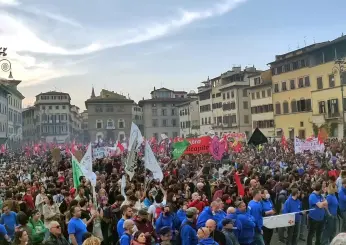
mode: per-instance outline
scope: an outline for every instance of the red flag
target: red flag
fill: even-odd
[[[242,197],[245,195],[245,191],[243,185],[242,185],[238,174],[237,171],[234,175],[234,179],[238,189],[238,195]]]
[[[286,151],[288,148],[287,140],[286,139],[284,135],[282,135],[281,142],[281,144]]]
[[[125,148],[124,150],[124,146],[119,142],[121,141],[118,141],[117,146],[121,152],[124,152]]]

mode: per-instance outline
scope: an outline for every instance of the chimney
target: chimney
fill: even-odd
[[[155,91],[156,90],[155,85],[153,91]]]
[[[95,94],[94,87],[92,87],[91,98],[95,98]]]

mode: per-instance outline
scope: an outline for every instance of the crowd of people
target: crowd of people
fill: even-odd
[[[272,245],[280,243],[290,245],[303,244],[312,245],[314,240],[315,245],[346,244],[346,171],[344,141],[328,141],[324,152],[296,154],[290,143],[283,148],[279,142],[265,144],[259,148],[244,145],[240,152],[228,152],[221,161],[214,161],[210,154],[184,155],[179,160],[172,160],[168,157],[158,157],[165,177],[161,182],[150,177],[150,172],[144,168],[143,160],[139,160],[135,175],[130,181],[124,170],[124,156],[111,157],[95,160],[92,166],[97,178],[95,188],[85,176],[80,177],[80,185],[75,189],[70,157],[66,154],[59,162],[53,161],[50,151],[40,156],[9,152],[1,156],[0,193],[1,206],[0,231],[0,244],[41,245],[83,245],[149,245],[153,244],[172,245]],[[264,218],[294,212],[294,221],[286,226],[271,228],[263,222]],[[123,191],[122,176],[126,175],[126,185]],[[277,233],[278,240],[273,240],[273,233]]]

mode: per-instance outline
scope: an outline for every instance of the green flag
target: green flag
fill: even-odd
[[[76,188],[77,189],[80,184],[80,179],[79,181],[80,176],[83,176],[83,173],[79,165],[79,163],[77,159],[76,159],[74,155],[72,155],[72,164],[73,178],[74,188]]]
[[[190,144],[187,140],[183,140],[185,141],[179,142],[174,143],[173,148],[174,148],[173,155],[173,159],[177,159],[183,154],[186,149]]]

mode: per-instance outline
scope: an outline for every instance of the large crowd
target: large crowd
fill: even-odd
[[[279,243],[293,245],[304,243],[311,245],[346,244],[346,151],[344,141],[325,141],[325,151],[321,152],[295,154],[291,142],[283,148],[280,142],[268,143],[258,147],[243,146],[241,151],[225,153],[222,161],[214,161],[209,154],[185,155],[174,161],[168,156],[158,157],[164,177],[161,182],[150,177],[150,172],[145,169],[143,160],[138,160],[136,172],[131,181],[124,171],[124,156],[109,157],[95,160],[92,165],[96,176],[96,186],[92,186],[90,181],[84,176],[79,177],[80,185],[75,189],[70,157],[66,154],[59,162],[53,161],[51,152],[29,156],[21,153],[7,152],[1,155],[0,172],[0,204],[1,208],[0,229],[0,244],[33,245],[100,245],[149,245],[154,244],[173,245],[275,245]],[[263,222],[266,217],[294,213],[294,221],[286,226],[270,228]],[[126,184],[122,184],[122,178],[125,174]],[[278,240],[272,241],[274,232]]]

